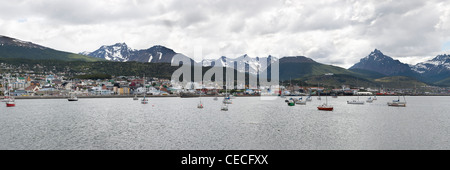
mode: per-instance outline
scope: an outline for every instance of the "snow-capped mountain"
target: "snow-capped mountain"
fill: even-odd
[[[131,56],[134,51],[130,48],[124,43],[118,43],[113,45],[109,46],[104,45],[97,50],[91,53],[87,52],[80,53],[80,54],[85,55],[91,56],[93,57],[100,58],[112,61],[125,62],[129,61]]]
[[[269,58],[271,63],[277,62],[279,60],[275,57],[270,56],[268,57],[260,57],[252,58],[247,55],[243,55],[243,56],[233,59],[234,58],[228,58],[224,56],[216,60],[206,59],[202,61],[202,65],[205,67],[212,66],[216,66],[233,68],[233,67],[237,68],[237,71],[243,72],[247,72],[251,74],[256,74],[258,73],[258,69],[261,71],[265,70],[268,66],[266,66],[270,64],[265,65],[264,67],[263,62],[264,61],[269,61]]]
[[[360,60],[361,61],[350,68],[352,70],[356,69],[367,70],[380,73],[384,75],[390,76],[399,75],[410,76],[414,74],[415,73],[411,70],[410,66],[383,54],[380,50],[375,49],[372,53],[366,57]]]
[[[418,73],[423,74],[432,71],[432,72],[436,72],[438,73],[444,71],[449,71],[450,69],[450,55],[445,54],[443,55],[439,55],[433,59],[425,62],[420,63],[416,64],[418,65],[412,66],[412,70]]]
[[[84,52],[79,54],[81,54],[104,59],[111,61],[124,62],[132,61],[148,63],[171,63],[174,56],[178,54],[171,49],[167,48],[163,46],[154,46],[148,49],[138,50],[134,50],[129,47],[124,43],[119,43],[109,46],[102,46],[97,50],[93,52]],[[184,57],[186,56],[180,55]]]
[[[445,54],[443,55],[439,55],[433,59],[425,62],[419,63],[416,65],[411,67],[412,70],[420,74],[421,77],[428,80],[432,82],[444,79],[450,77],[450,55]]]

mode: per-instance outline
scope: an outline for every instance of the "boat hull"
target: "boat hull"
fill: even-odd
[[[364,105],[365,103],[366,102],[358,101],[347,101],[347,104],[360,105]]]
[[[68,99],[68,101],[78,101],[78,99]]]
[[[335,109],[332,107],[318,107],[318,110],[325,111],[332,111]]]
[[[388,106],[395,107],[406,107],[406,103],[388,103]]]
[[[15,107],[15,103],[6,103],[6,107]]]

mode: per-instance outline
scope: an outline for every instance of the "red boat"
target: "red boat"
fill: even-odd
[[[6,107],[15,107],[15,102],[12,100],[6,102]]]
[[[325,104],[320,106],[319,105],[318,110],[327,111],[332,111],[335,109],[331,106],[329,106]]]

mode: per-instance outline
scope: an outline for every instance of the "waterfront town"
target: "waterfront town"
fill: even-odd
[[[175,84],[170,79],[162,79],[149,76],[148,77],[130,76],[114,76],[110,79],[99,79],[95,80],[87,79],[72,79],[64,75],[52,74],[35,74],[31,73],[23,74],[15,73],[17,74],[0,74],[0,95],[3,96],[7,90],[9,80],[9,95],[19,97],[64,97],[69,96],[72,92],[79,96],[83,96],[87,97],[92,96],[129,96],[146,94],[152,96],[179,96],[180,93],[187,90],[198,94],[213,95],[224,92],[223,87],[214,83],[193,83],[186,87]],[[400,93],[404,95],[450,95],[450,88],[430,86],[420,87],[421,91],[417,93],[417,89],[390,89],[363,87],[351,87],[348,85],[343,85],[338,88],[328,88],[316,86],[301,86],[293,84],[283,84],[275,89],[276,94],[282,94],[287,96],[312,95],[318,95],[318,91],[322,95],[326,94],[347,95],[396,95]],[[233,90],[232,93],[238,96],[259,96],[265,87],[253,88],[244,87],[239,87],[244,90]]]

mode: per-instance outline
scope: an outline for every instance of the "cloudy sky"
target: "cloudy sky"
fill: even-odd
[[[412,64],[426,60],[443,53],[450,53],[450,1],[441,0],[367,0],[361,1],[349,0],[203,0],[15,0],[0,0],[0,34],[36,43],[56,49],[73,52],[94,51],[102,45],[109,45],[124,41],[133,49],[144,49],[156,45],[163,45],[173,49],[177,52],[192,56],[195,48],[201,45],[205,58],[217,58],[221,55],[232,57],[247,54],[253,57],[270,55],[285,56],[305,55],[319,62],[336,65],[348,68],[377,48],[386,54],[407,63]]]

